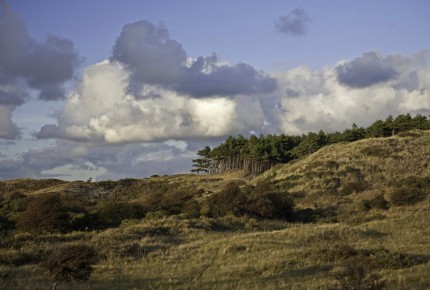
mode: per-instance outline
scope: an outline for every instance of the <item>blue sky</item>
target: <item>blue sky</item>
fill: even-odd
[[[202,1],[198,0],[172,1],[102,0],[82,1],[76,0],[40,1],[17,0],[10,3],[11,7],[24,18],[31,36],[41,40],[49,33],[71,39],[88,64],[92,64],[109,56],[109,52],[123,25],[140,20],[147,20],[157,24],[161,21],[168,27],[172,38],[179,40],[191,55],[207,55],[215,52],[224,58],[234,62],[244,61],[264,70],[272,70],[286,65],[287,67],[307,64],[313,67],[332,65],[340,59],[354,58],[365,51],[381,50],[385,53],[413,53],[428,46],[428,40],[425,36],[430,24],[430,2],[423,0],[331,1],[254,1]],[[310,15],[309,33],[304,37],[284,37],[275,32],[273,23],[280,17],[297,8],[302,8]]]
[[[340,130],[354,123],[365,126],[375,119],[402,113],[430,114],[430,81],[429,60],[430,2],[424,0],[398,1],[201,1],[73,0],[55,1],[1,0],[0,14],[0,179],[25,177],[75,179],[117,179],[127,177],[143,177],[154,174],[169,174],[189,171],[195,151],[205,145],[214,145],[230,134],[271,133],[299,134],[322,129],[329,131]]]

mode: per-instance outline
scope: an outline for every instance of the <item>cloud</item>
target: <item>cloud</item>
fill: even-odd
[[[0,139],[17,139],[21,134],[19,129],[15,123],[14,124],[11,118],[14,107],[12,106],[1,106],[0,104]]]
[[[426,115],[430,113],[430,84],[428,80],[430,70],[424,60],[429,53],[420,53],[411,56],[399,55],[390,55],[382,57],[373,52],[364,54],[365,61],[358,57],[360,65],[367,64],[367,59],[376,57],[396,72],[396,77],[384,82],[380,81],[368,86],[361,87],[357,86],[353,87],[345,85],[339,78],[339,67],[350,62],[341,61],[333,68],[327,67],[321,70],[313,70],[306,66],[300,67],[286,71],[277,73],[278,91],[281,100],[279,109],[283,111],[280,116],[280,125],[283,131],[289,134],[300,134],[304,132],[323,130],[331,132],[344,129],[354,123],[365,126],[377,119],[385,118],[389,115],[395,115],[407,113],[415,114],[420,113]],[[363,80],[361,75],[356,75],[358,80],[351,78],[351,83],[359,83]],[[294,92],[292,97],[290,92]]]
[[[66,140],[57,140],[53,146],[28,151],[14,158],[0,157],[0,179],[26,178],[58,178],[66,180],[86,180],[90,177],[99,180],[127,178],[141,178],[156,174],[160,175],[189,172],[191,165],[191,159],[196,158],[195,151],[179,145],[175,146],[176,142],[137,144],[105,144],[83,143]],[[200,143],[199,148],[205,145]]]
[[[181,78],[184,63],[186,60],[186,53],[179,42],[171,39],[167,29],[161,24],[157,26],[147,21],[139,21],[124,26],[113,48],[111,60],[118,61],[126,65],[127,68],[131,70],[136,81],[152,84],[168,84],[176,82]]]
[[[392,59],[387,58],[383,58],[375,52],[369,52],[362,54],[364,55],[353,60],[337,66],[336,69],[337,75],[339,82],[350,87],[359,88],[364,88],[379,83],[388,81],[398,77],[399,73],[396,69]]]
[[[311,19],[305,10],[301,8],[296,8],[290,12],[285,16],[280,16],[275,22],[275,28],[278,32],[288,34],[288,35],[299,36],[305,35],[308,31],[308,27],[311,21]]]
[[[171,86],[173,90],[196,97],[204,97],[216,95],[230,96],[240,94],[269,93],[273,91],[276,87],[276,80],[257,71],[250,65],[244,63],[240,63],[232,66],[227,64],[220,64],[216,55],[210,57],[200,57],[191,63],[185,72],[181,81]]]
[[[130,75],[128,71],[119,65],[105,62],[86,68],[82,82],[75,92],[67,99],[64,107],[58,118],[58,125],[45,125],[36,136],[40,139],[49,138],[64,138],[73,140],[114,143],[163,141],[168,139],[207,138],[214,138],[250,130],[262,126],[264,117],[257,97],[238,95],[233,97],[227,96],[207,98],[193,98],[156,85],[145,85],[141,93],[142,96],[159,96],[155,98],[137,98],[129,93],[126,89]],[[252,119],[249,114],[250,110],[252,114]],[[244,108],[250,109],[245,112]]]
[[[243,63],[233,65],[220,61],[216,55],[193,59],[187,56],[180,43],[171,39],[167,30],[162,24],[156,26],[146,20],[125,25],[115,44],[110,59],[85,69],[81,82],[66,101],[64,107],[58,115],[58,124],[46,124],[36,135],[38,139],[59,138],[79,141],[117,143],[162,141],[170,139],[188,139],[192,138],[211,139],[262,128],[265,120],[260,100],[265,94],[269,94],[275,90],[277,85],[274,78],[257,71],[250,65]]]
[[[145,84],[158,85],[183,94],[195,97],[209,97],[213,96],[271,92],[277,87],[274,79],[255,70],[252,66],[242,63],[231,65],[220,62],[215,54],[208,57],[199,57],[194,60],[188,57],[186,52],[179,42],[170,38],[168,30],[163,24],[155,25],[147,21],[138,21],[124,26],[113,48],[111,61],[121,63],[131,74],[128,90],[137,97]]]
[[[49,34],[44,42],[39,42],[30,37],[25,24],[19,16],[9,9],[4,9],[0,14],[0,55],[0,83],[7,84],[22,78],[26,81],[26,85],[30,88],[40,90],[39,98],[47,100],[52,100],[64,98],[64,92],[60,87],[74,76],[74,71],[79,63],[79,59],[75,51],[73,43],[69,40],[60,38]]]
[[[17,126],[13,124],[11,117],[15,108],[26,102],[29,98],[28,89],[34,89],[39,92],[38,99],[45,100],[56,100],[65,98],[65,92],[62,86],[74,77],[75,70],[79,64],[80,61],[75,51],[73,43],[69,40],[60,38],[49,34],[44,42],[38,42],[29,35],[25,24],[19,15],[15,13],[10,9],[5,1],[1,1],[0,22],[0,108],[5,113],[2,118],[0,138],[14,138],[20,135]]]

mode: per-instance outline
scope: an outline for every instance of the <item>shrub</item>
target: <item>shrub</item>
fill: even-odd
[[[207,202],[208,211],[210,216],[217,217],[225,216],[229,214],[236,215],[243,215],[246,202],[247,202],[247,197],[240,189],[239,185],[236,183],[230,183],[225,186],[223,190],[208,197]]]
[[[92,265],[98,261],[97,252],[92,248],[85,245],[69,245],[61,248],[56,251],[52,252],[42,266],[47,269],[50,282],[54,290],[56,289],[58,282],[63,281],[70,282],[68,281],[88,280],[93,270]]]
[[[254,189],[247,188],[241,189],[237,183],[228,183],[223,190],[210,196],[206,201],[206,204],[203,206],[202,211],[207,214],[214,217],[219,217],[229,215],[229,214],[237,216],[247,215],[260,218],[273,219],[286,219],[291,218],[294,205],[293,200],[284,193],[273,191],[271,185],[267,183],[258,184]]]
[[[16,226],[19,231],[26,231],[34,233],[50,232],[64,232],[68,230],[70,225],[70,217],[66,209],[63,205],[60,196],[57,194],[45,194],[36,197],[30,201],[25,210],[18,218]]]
[[[97,212],[95,213],[96,219],[96,223],[95,227],[100,229],[112,227],[118,227],[124,219],[139,219],[145,217],[145,212],[142,206],[138,204],[134,203],[130,203],[121,201],[109,201],[98,204]]]
[[[178,190],[177,187],[172,187],[164,185],[160,188],[156,188],[151,192],[144,196],[143,203],[146,211],[148,212],[163,211],[167,213],[172,214],[189,213],[189,202],[192,201],[195,196],[201,196],[204,191],[202,189],[188,188]]]
[[[252,194],[250,199],[246,202],[246,213],[260,218],[273,219],[288,219],[292,218],[292,210],[294,206],[294,202],[291,198],[287,197],[285,193],[273,192],[267,192],[269,193]]]

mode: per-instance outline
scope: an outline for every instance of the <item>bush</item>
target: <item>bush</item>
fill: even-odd
[[[46,232],[50,233],[55,232],[66,232],[70,227],[70,217],[58,194],[45,194],[36,197],[30,201],[25,210],[18,218],[16,226],[18,230],[36,233],[41,233]]]
[[[178,190],[178,186],[172,187],[169,185],[161,185],[161,188],[155,188],[149,193],[144,196],[143,201],[144,206],[146,211],[149,212],[163,211],[170,214],[190,213],[190,203],[194,197],[202,195],[203,191],[202,189],[188,188]]]
[[[139,219],[145,217],[145,212],[142,206],[138,204],[119,201],[108,201],[99,204],[97,211],[95,214],[96,219],[96,223],[95,227],[100,229],[112,227],[118,227],[124,219]]]
[[[210,196],[203,207],[208,215],[215,217],[219,217],[229,215],[229,214],[237,216],[247,215],[267,219],[286,219],[291,218],[294,204],[291,198],[287,197],[286,193],[283,193],[272,191],[270,184],[265,183],[257,185],[254,189],[246,188],[242,191],[237,183],[228,183],[223,190]]]
[[[70,282],[68,281],[88,280],[93,270],[92,265],[98,261],[98,257],[96,251],[91,247],[84,245],[68,245],[70,246],[65,246],[50,254],[46,262],[42,266],[47,269],[50,282],[55,290],[58,282],[63,281]]]
[[[208,212],[210,216],[217,217],[225,216],[229,214],[236,215],[236,216],[245,214],[245,205],[247,201],[247,197],[240,189],[239,185],[236,183],[230,183],[225,186],[223,190],[208,197],[206,206],[208,207]]]
[[[246,211],[249,215],[261,218],[270,219],[292,219],[292,210],[294,206],[294,202],[291,198],[287,197],[285,193],[273,192],[266,192],[268,193],[256,194],[252,194],[250,199],[246,202]]]

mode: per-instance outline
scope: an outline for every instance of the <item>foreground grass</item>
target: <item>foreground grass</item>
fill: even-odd
[[[293,224],[281,222],[258,221],[254,219],[229,217],[218,219],[188,219],[177,217],[128,221],[118,228],[97,232],[76,232],[63,235],[48,235],[36,237],[21,234],[11,238],[9,245],[17,251],[13,254],[42,255],[46,251],[60,245],[81,242],[94,246],[102,255],[103,259],[96,266],[91,281],[60,285],[60,289],[336,289],[340,287],[336,278],[346,263],[354,254],[338,251],[343,247],[360,251],[375,251],[384,248],[389,255],[382,257],[374,254],[378,263],[386,264],[370,270],[384,279],[387,289],[430,289],[429,273],[430,231],[428,226],[430,219],[428,200],[418,208],[405,208],[389,210],[386,218],[356,225],[341,224]],[[49,289],[43,269],[35,263],[19,266],[0,265],[1,289]],[[0,252],[3,262],[8,254],[12,255],[10,248],[2,248]]]

